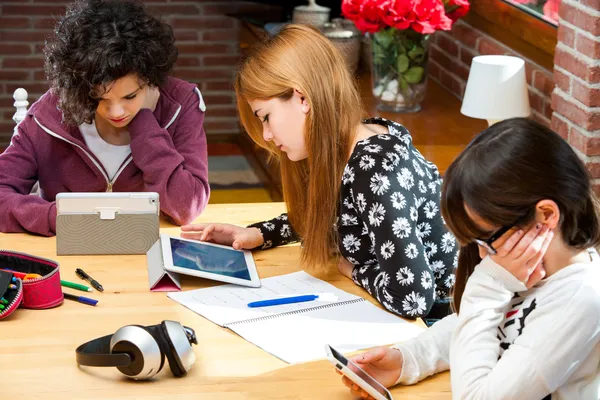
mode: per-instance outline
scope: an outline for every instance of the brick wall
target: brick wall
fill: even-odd
[[[236,133],[240,131],[235,108],[232,84],[239,51],[238,34],[241,25],[238,20],[224,15],[238,11],[252,11],[266,6],[253,3],[231,0],[143,0],[149,10],[170,24],[174,30],[180,55],[173,75],[198,84],[207,105],[205,125],[207,134]],[[16,88],[23,87],[28,91],[30,104],[47,90],[43,69],[43,52],[44,40],[53,29],[55,18],[63,14],[68,1],[50,0],[2,0],[0,7],[0,149],[8,144],[14,125],[12,118],[14,111],[12,94]]]
[[[463,97],[472,58],[478,55],[493,55],[497,54],[517,56],[525,60],[526,76],[529,87],[530,102],[533,118],[550,127],[552,114],[551,103],[551,96],[554,85],[552,71],[547,70],[502,44],[488,35],[476,29],[460,19],[453,27],[451,32],[437,32],[433,35],[430,50],[429,76],[439,83],[459,98]]]
[[[552,116],[552,127],[566,139],[578,152],[587,165],[594,179],[596,192],[600,195],[600,10],[600,0],[562,0],[559,12],[559,42],[556,49],[554,75],[556,86],[552,95],[552,105],[554,112]]]

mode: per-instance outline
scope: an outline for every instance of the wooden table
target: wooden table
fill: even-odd
[[[330,363],[325,360],[293,365],[287,364],[241,338],[227,329],[223,329],[166,297],[165,293],[149,292],[145,256],[56,256],[55,239],[23,234],[0,234],[0,248],[24,252],[59,261],[61,270],[61,278],[77,282],[74,270],[80,266],[104,286],[105,292],[88,294],[100,301],[96,308],[69,301],[52,310],[18,310],[9,318],[0,322],[0,397],[4,399],[23,399],[40,397],[46,399],[221,399],[352,399],[351,395],[342,384]],[[152,382],[137,382],[127,379],[115,368],[79,368],[75,361],[75,348],[81,343],[113,332],[122,326],[130,324],[150,325],[158,323],[165,319],[176,320],[195,329],[200,343],[194,348],[198,360],[186,378],[173,378],[167,364]],[[286,210],[283,203],[210,205],[198,221],[220,221],[243,225],[275,216]],[[261,278],[298,271],[299,246],[286,246],[254,254]],[[415,386],[395,388],[392,392],[398,399],[451,399],[449,376],[446,372]],[[368,294],[338,274],[313,274],[344,290],[368,298]],[[196,278],[182,277],[183,290],[210,286],[215,284]],[[165,224],[160,231],[179,236],[179,228]]]

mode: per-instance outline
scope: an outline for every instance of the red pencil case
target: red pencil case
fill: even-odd
[[[19,306],[31,309],[45,309],[55,307],[63,303],[64,298],[60,282],[59,264],[54,261],[24,253],[0,250],[0,268],[9,272],[0,271],[0,299],[4,298],[4,309],[0,310],[0,319],[7,317],[15,311]],[[22,274],[39,274],[41,278],[22,280],[18,276]]]

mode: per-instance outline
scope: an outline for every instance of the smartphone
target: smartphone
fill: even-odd
[[[355,364],[329,345],[325,345],[327,357],[331,363],[347,377],[368,393],[370,395],[377,400],[393,400],[391,393],[382,385],[376,380]]]

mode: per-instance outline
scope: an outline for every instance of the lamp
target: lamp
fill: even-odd
[[[528,88],[525,76],[525,61],[517,57],[498,55],[475,56],[472,61],[461,109],[461,113],[472,118],[486,119],[490,125],[501,120],[516,117],[529,117],[530,111]]]

